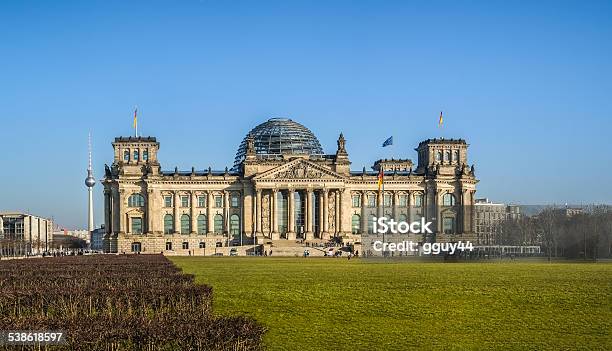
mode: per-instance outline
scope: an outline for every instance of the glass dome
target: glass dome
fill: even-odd
[[[235,170],[245,158],[246,150],[247,138],[249,134],[253,136],[254,140],[255,151],[258,156],[265,158],[276,158],[280,155],[289,154],[323,155],[323,151],[317,138],[309,129],[298,123],[286,118],[272,118],[252,129],[243,140],[240,145],[236,154],[234,165]]]

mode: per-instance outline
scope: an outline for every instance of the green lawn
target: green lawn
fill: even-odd
[[[229,258],[173,257],[173,261],[188,273],[196,274],[196,281],[213,286],[215,311],[224,314],[249,314],[270,328],[265,339],[270,350],[311,350],[334,349],[358,350],[389,349],[399,350],[412,348],[450,350],[480,349],[563,350],[612,350],[612,264],[562,263],[461,263],[379,262],[325,258]]]

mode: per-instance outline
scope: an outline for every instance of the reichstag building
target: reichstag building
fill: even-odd
[[[211,255],[241,251],[243,255],[258,248],[316,246],[331,242],[359,245],[377,235],[372,233],[372,218],[383,215],[405,221],[425,219],[432,222],[433,234],[406,234],[406,240],[435,241],[469,240],[473,237],[472,213],[477,181],[474,174],[474,166],[468,166],[468,145],[463,139],[430,139],[420,142],[416,148],[418,161],[415,166],[409,158],[376,160],[370,169],[352,170],[346,141],[343,135],[338,135],[336,153],[325,154],[317,137],[306,127],[290,119],[273,118],[253,128],[240,143],[233,165],[220,171],[211,169],[163,170],[158,154],[160,143],[153,137],[116,137],[113,143],[114,159],[111,166],[105,166],[104,189],[105,236],[104,249],[108,252],[133,252],[187,255]],[[378,179],[381,168],[384,175],[384,194],[379,189]]]

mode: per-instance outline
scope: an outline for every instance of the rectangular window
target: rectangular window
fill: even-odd
[[[171,207],[173,206],[172,201],[173,203],[173,197],[171,196],[164,196],[164,207]]]
[[[416,195],[415,197],[415,201],[414,206],[417,207],[421,207],[422,205],[423,200],[423,196],[421,195]]]
[[[181,196],[181,207],[189,207],[189,196]]]
[[[232,195],[231,198],[231,207],[235,208],[239,207],[239,196],[237,195]]]
[[[353,195],[352,198],[352,207],[356,208],[361,207],[361,196],[359,195]]]
[[[367,199],[368,207],[372,208],[375,207],[376,207],[376,195],[368,195]]]
[[[140,217],[133,217],[132,219],[131,217],[132,228],[131,232],[134,234],[142,234],[142,218]]]
[[[143,161],[148,161],[148,149],[145,149],[143,152]]]
[[[182,244],[182,248],[185,249],[189,249],[189,243],[187,242],[183,242]]]
[[[444,233],[449,234],[455,233],[454,232],[454,218],[450,217],[446,217],[444,218],[443,219],[443,229]]]
[[[199,196],[198,199],[198,207],[202,208],[206,207],[206,196]]]
[[[389,195],[385,194],[384,197],[384,206],[387,207],[391,207],[392,205],[392,195]]]
[[[400,195],[399,198],[399,206],[402,207],[407,207],[408,205],[408,196],[406,195]]]
[[[172,242],[166,242],[166,250],[172,250]]]
[[[223,206],[223,196],[219,195],[217,195],[214,197],[215,201],[215,207],[218,208],[222,208]]]

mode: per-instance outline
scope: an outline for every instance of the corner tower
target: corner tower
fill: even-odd
[[[123,175],[138,175],[147,174],[158,175],[160,166],[157,156],[159,145],[155,137],[117,137],[113,143],[114,155],[113,169],[117,172]]]

